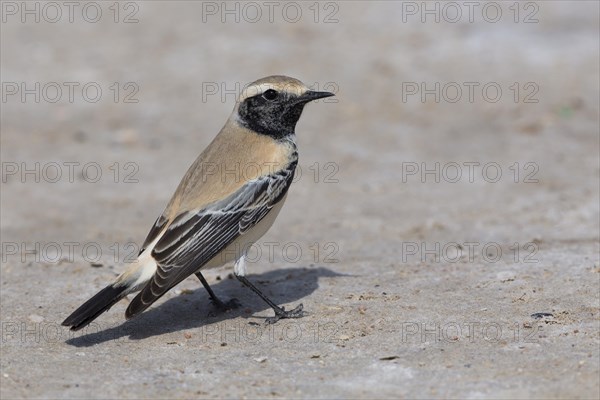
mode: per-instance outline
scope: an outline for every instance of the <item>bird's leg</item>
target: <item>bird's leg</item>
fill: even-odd
[[[288,318],[298,318],[302,317],[306,314],[303,310],[303,304],[298,305],[297,307],[289,311],[285,311],[285,307],[280,307],[273,302],[267,297],[255,286],[245,277],[241,275],[234,274],[238,280],[257,294],[262,299],[273,309],[275,313],[275,317],[270,317],[266,319],[266,322],[270,324],[276,322],[281,319]]]
[[[208,283],[199,270],[195,274],[202,284],[208,293],[212,302],[220,309],[226,311],[240,307],[240,304],[238,300],[234,298],[225,303],[217,297]]]

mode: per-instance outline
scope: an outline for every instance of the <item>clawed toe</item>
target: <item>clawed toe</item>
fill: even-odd
[[[266,318],[265,323],[267,324],[271,324],[275,323],[281,319],[294,318],[301,318],[307,314],[303,311],[303,304],[299,304],[295,309],[286,312],[284,307],[281,307],[281,309],[274,309],[276,314],[274,317]]]

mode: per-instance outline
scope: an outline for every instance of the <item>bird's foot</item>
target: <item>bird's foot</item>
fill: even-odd
[[[238,308],[242,306],[238,299],[234,298],[233,298],[226,302],[224,302],[217,298],[212,298],[214,299],[211,299],[212,304],[214,305],[220,310],[224,312],[227,312]]]
[[[284,307],[278,308],[274,308],[275,316],[273,317],[266,318],[265,323],[268,324],[273,324],[281,319],[292,318],[300,318],[305,316],[307,314],[303,310],[303,304],[299,304],[295,309],[286,312]]]

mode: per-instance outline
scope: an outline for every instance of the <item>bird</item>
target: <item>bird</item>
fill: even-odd
[[[225,310],[240,306],[236,299],[224,303],[215,295],[201,271],[234,262],[234,276],[263,300],[274,310],[275,316],[266,319],[265,323],[274,323],[283,318],[299,318],[305,315],[302,304],[288,311],[276,304],[247,279],[246,254],[249,248],[269,230],[285,202],[298,162],[295,127],[307,103],[335,95],[330,92],[312,90],[297,79],[281,75],[273,75],[253,82],[244,87],[230,116],[218,134],[190,166],[164,210],[152,226],[140,250],[137,260],[111,283],[83,304],[61,323],[74,331],[82,329],[130,293],[138,292],[130,302],[124,315],[128,320],[140,314],[174,287],[191,275],[195,275],[206,290],[214,304]],[[237,169],[245,173],[232,173]]]

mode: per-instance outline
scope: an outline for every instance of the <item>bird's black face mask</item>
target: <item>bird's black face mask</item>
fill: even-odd
[[[304,107],[308,102],[333,95],[333,93],[308,91],[301,95],[269,89],[263,93],[246,99],[240,104],[238,111],[242,125],[258,133],[267,135],[276,139],[280,139],[290,135],[294,134],[296,124],[301,116]]]

